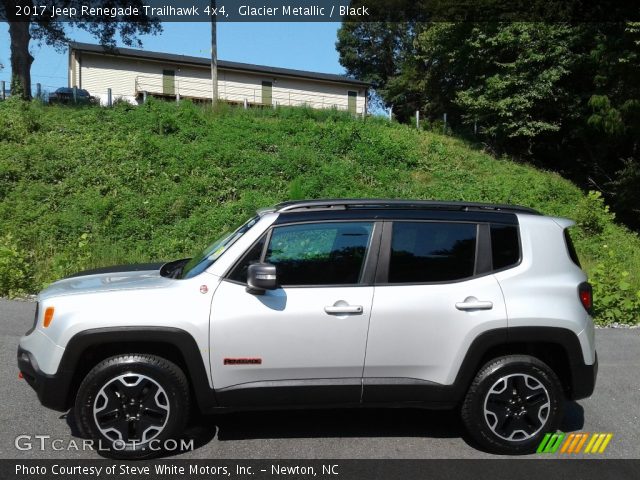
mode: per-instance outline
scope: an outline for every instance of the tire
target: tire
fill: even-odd
[[[161,357],[147,354],[126,354],[108,358],[96,365],[86,376],[80,386],[76,397],[74,411],[81,431],[97,442],[93,445],[105,456],[124,459],[153,457],[161,454],[166,440],[177,440],[183,432],[188,418],[189,404],[189,385],[184,373],[177,365]]]
[[[462,420],[471,438],[482,448],[493,453],[513,455],[531,453],[535,451],[546,433],[556,431],[563,416],[564,393],[561,384],[553,370],[537,358],[525,355],[510,355],[493,359],[481,368],[472,383],[463,402],[461,412]]]

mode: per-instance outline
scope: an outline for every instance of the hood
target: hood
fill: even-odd
[[[112,271],[108,273],[95,273],[87,272],[60,280],[52,284],[41,292],[38,296],[40,300],[50,297],[64,295],[68,295],[109,291],[138,290],[144,289],[161,288],[167,286],[175,281],[161,276],[158,269],[148,270]]]

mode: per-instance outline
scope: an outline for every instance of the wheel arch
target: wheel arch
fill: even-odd
[[[565,328],[539,326],[541,327],[513,327],[496,329],[485,332],[474,339],[462,363],[455,380],[460,400],[466,392],[478,371],[489,361],[498,357],[511,354],[523,354],[535,357],[544,362],[558,375],[567,398],[574,399],[582,398],[591,394],[583,392],[584,388],[580,386],[582,371],[585,367],[579,339],[573,331]]]
[[[102,360],[115,355],[131,353],[153,354],[171,361],[183,369],[189,383],[191,393],[196,404],[201,411],[206,411],[216,406],[215,392],[210,386],[207,372],[198,346],[191,334],[181,329],[169,327],[116,327],[85,330],[72,337],[68,343],[61,361],[59,371],[67,381],[67,394],[65,403],[67,407],[72,405],[78,388],[83,379],[90,370]]]

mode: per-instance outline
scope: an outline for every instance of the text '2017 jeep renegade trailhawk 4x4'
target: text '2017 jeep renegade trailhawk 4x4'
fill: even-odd
[[[85,272],[56,282],[40,293],[34,326],[21,340],[17,356],[20,370],[45,406],[62,411],[73,407],[83,433],[111,447],[116,455],[132,457],[149,455],[148,441],[163,441],[181,435],[191,406],[205,412],[262,408],[357,406],[459,407],[464,424],[477,444],[493,452],[522,453],[534,450],[544,434],[559,427],[565,399],[587,398],[594,389],[597,365],[591,309],[591,289],[580,267],[567,230],[572,221],[544,216],[524,207],[452,202],[376,200],[289,201],[263,211],[195,257],[163,264]]]

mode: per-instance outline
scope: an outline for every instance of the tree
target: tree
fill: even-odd
[[[417,108],[429,119],[440,119],[445,112],[454,133],[463,136],[470,134],[476,121],[479,128],[472,140],[481,142],[494,152],[506,154],[557,171],[585,188],[601,190],[625,224],[640,230],[640,130],[640,22],[473,22],[452,22],[414,23],[406,27],[391,28],[381,24],[344,24],[339,33],[338,49],[342,64],[356,77],[371,81],[387,105],[392,104],[399,120],[407,120]]]
[[[596,179],[601,185],[622,220],[640,230],[640,190],[637,185],[640,180],[640,21],[612,24],[597,24],[589,26],[593,40],[593,45],[585,60],[592,70],[592,86],[585,110],[586,124],[584,128],[585,146],[596,159],[598,167]]]
[[[47,6],[47,15],[18,16],[18,9],[33,8],[33,2],[26,0],[0,0],[0,19],[7,18],[9,25],[10,45],[11,87],[12,95],[19,96],[26,100],[31,99],[31,66],[34,59],[28,50],[31,40],[45,43],[60,49],[64,47],[69,40],[67,33],[68,27],[74,27],[87,31],[98,40],[101,45],[108,47],[115,47],[115,38],[118,33],[122,42],[127,46],[142,45],[137,35],[156,34],[162,30],[158,20],[147,16],[129,16],[105,17],[99,21],[94,17],[78,17],[71,19],[52,18],[50,14],[52,5],[63,8],[76,8],[79,12],[82,0],[65,0],[58,2],[45,1],[37,4]],[[107,0],[101,5],[107,7],[123,7],[128,6],[137,7],[143,12],[141,0],[122,1],[118,0]]]
[[[357,78],[371,83],[375,93],[384,105],[398,107],[403,110],[409,109],[406,99],[396,95],[397,88],[390,87],[390,83],[404,70],[404,65],[411,58],[413,47],[413,40],[415,35],[414,24],[394,22],[344,22],[338,32],[338,39],[336,43],[336,48],[339,54],[341,65],[345,67],[348,74]]]
[[[482,127],[484,136],[495,148],[522,155],[530,154],[533,144],[544,135],[559,131],[567,106],[574,102],[573,93],[565,80],[570,77],[578,57],[574,49],[578,36],[574,28],[560,23],[474,23],[438,24],[423,32],[416,40],[417,60],[419,67],[416,75],[425,79],[423,93],[428,99],[428,113],[435,117],[444,108],[449,109],[451,118],[469,126],[476,120]]]

